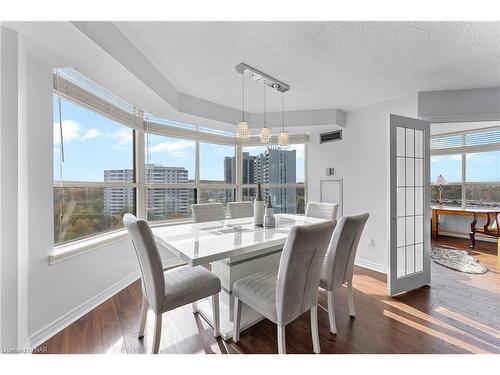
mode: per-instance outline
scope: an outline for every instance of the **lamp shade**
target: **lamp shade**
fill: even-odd
[[[446,185],[448,184],[446,180],[443,175],[440,174],[437,178],[435,184],[438,185]]]

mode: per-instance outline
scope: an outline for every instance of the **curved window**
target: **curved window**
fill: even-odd
[[[54,169],[54,240],[56,245],[113,230],[123,228],[122,217],[125,212],[135,213],[135,173],[133,165],[133,146],[134,130],[100,114],[61,98],[61,122],[59,118],[58,97],[53,97],[54,112],[54,155],[53,159]]]
[[[153,222],[190,220],[192,203],[226,203],[234,201],[254,199],[256,182],[263,183],[264,194],[270,196],[277,213],[304,213],[305,199],[305,161],[304,144],[292,144],[285,150],[272,146],[256,146],[242,147],[233,135],[200,127],[164,120],[142,112],[75,70],[70,68],[59,70],[59,75],[55,74],[53,105],[54,241],[58,245],[123,228],[122,215],[129,212]]]

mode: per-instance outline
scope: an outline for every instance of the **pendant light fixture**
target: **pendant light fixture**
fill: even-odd
[[[242,97],[243,101],[242,108],[242,121],[239,122],[237,131],[239,140],[249,138],[249,126],[245,119],[245,114],[244,107],[245,101],[244,92],[245,74],[247,73],[252,80],[263,83],[264,89],[264,103],[263,126],[260,130],[259,136],[261,144],[269,144],[272,138],[271,129],[267,127],[266,89],[266,85],[279,92],[283,93],[291,89],[289,85],[257,69],[242,62],[235,67],[236,72],[243,75],[242,88]],[[279,134],[278,139],[279,144],[274,147],[288,147],[289,135],[284,129],[284,96],[283,98],[283,121],[282,130]]]
[[[263,87],[264,86],[264,124],[263,128],[261,128],[260,133],[260,140],[262,144],[266,144],[270,143],[271,137],[271,129],[267,127],[266,110],[266,89],[267,85],[265,81],[264,81]]]
[[[280,147],[284,148],[288,147],[289,139],[289,135],[285,130],[285,120],[284,115],[285,117],[284,97],[284,93],[282,93],[282,131],[279,133],[278,138],[278,143]]]
[[[243,72],[242,75],[242,121],[239,122],[237,132],[238,132],[238,136],[240,140],[244,140],[248,138],[249,136],[249,128],[248,124],[245,120],[245,72]]]

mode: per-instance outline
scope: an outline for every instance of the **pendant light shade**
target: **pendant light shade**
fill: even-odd
[[[245,121],[245,74],[243,71],[242,76],[242,119],[243,120],[238,123],[237,134],[240,140],[244,140],[248,138],[249,136],[249,129],[248,122]]]
[[[278,136],[278,144],[283,147],[288,147],[289,139],[289,134],[286,132],[280,132]]]
[[[271,139],[271,129],[267,127],[267,121],[266,117],[267,113],[266,108],[266,89],[267,85],[265,81],[263,85],[264,89],[264,125],[262,129],[261,127],[260,134],[260,139],[261,143],[266,144],[270,143]]]
[[[284,113],[285,115],[284,106],[284,93],[282,93],[282,131],[279,133],[278,138],[278,143],[280,147],[284,148],[288,147],[289,139],[289,135],[285,130],[285,124]]]
[[[260,131],[260,139],[261,143],[266,144],[270,143],[271,139],[271,129],[266,127],[262,127]]]
[[[246,121],[242,121],[238,123],[238,127],[237,131],[238,133],[238,137],[241,139],[247,139],[249,136],[249,129],[248,124]]]

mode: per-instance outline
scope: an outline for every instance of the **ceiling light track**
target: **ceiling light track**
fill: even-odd
[[[242,62],[235,67],[235,69],[238,73],[243,74],[248,71],[248,75],[254,80],[260,82],[264,82],[267,86],[272,88],[278,91],[283,93],[290,90],[290,86],[287,84],[267,74],[262,72],[257,69],[250,66]]]

